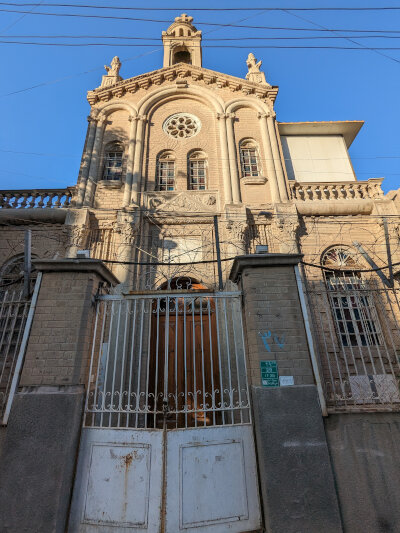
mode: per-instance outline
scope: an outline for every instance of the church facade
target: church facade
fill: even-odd
[[[77,184],[63,190],[0,190],[0,297],[0,413],[3,424],[0,433],[0,507],[7,531],[109,532],[114,531],[212,533],[263,531],[395,531],[399,527],[395,440],[400,405],[399,252],[400,206],[398,190],[383,194],[381,177],[358,181],[347,150],[363,125],[362,121],[278,122],[274,108],[279,88],[269,83],[258,59],[249,52],[244,79],[207,69],[202,63],[201,36],[189,15],[181,14],[163,34],[163,68],[122,80],[120,59],[114,56],[98,88],[88,91],[90,114]],[[16,485],[36,509],[33,517],[10,502],[9,487],[17,463],[23,475]],[[41,454],[48,448],[51,470],[35,459],[22,460],[30,440]],[[27,281],[28,247],[35,267]],[[37,416],[38,427],[26,430]],[[373,446],[382,459],[371,456]],[[46,490],[54,493],[46,502]]]

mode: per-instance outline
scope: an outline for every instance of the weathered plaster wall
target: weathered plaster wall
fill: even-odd
[[[325,429],[335,476],[345,533],[397,533],[400,529],[400,495],[399,491],[400,481],[400,413],[366,413],[354,414],[347,413],[343,414],[333,414],[325,419]]]

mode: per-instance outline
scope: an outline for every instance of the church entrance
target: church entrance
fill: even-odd
[[[102,533],[135,531],[139,533],[241,533],[261,528],[257,475],[243,338],[240,292],[213,292],[198,283],[186,289],[184,280],[172,280],[167,289],[126,295],[106,295],[98,297],[81,443],[69,527],[69,533]]]
[[[218,355],[211,350],[217,346],[215,302],[211,296],[199,298],[164,298],[153,303],[153,332],[151,351],[151,390],[157,402],[156,410],[157,414],[155,426],[162,427],[165,409],[170,410],[170,397],[176,401],[172,408],[176,415],[167,415],[167,427],[195,427],[215,424],[218,413],[206,404],[212,405],[214,392],[214,402],[221,403],[221,393],[214,385],[219,383]],[[172,281],[172,287],[190,285],[198,295],[208,292],[205,286],[183,279]]]

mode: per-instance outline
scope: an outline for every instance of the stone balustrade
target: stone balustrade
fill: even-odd
[[[384,198],[384,194],[381,188],[382,178],[372,178],[366,181],[342,182],[320,183],[316,182],[306,182],[302,183],[293,181],[289,182],[291,193],[292,200],[305,201],[360,200],[366,199],[371,200]]]
[[[73,198],[75,191],[75,187],[69,187],[64,189],[43,189],[11,190],[0,190],[0,209],[4,209],[11,208],[15,209],[42,208],[67,208],[72,207],[73,202]]]

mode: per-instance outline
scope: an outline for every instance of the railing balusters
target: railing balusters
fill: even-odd
[[[0,209],[11,208],[16,209],[39,208],[37,209],[50,208],[69,208],[73,202],[73,196],[75,191],[75,187],[70,187],[66,189],[45,189],[23,190],[6,190],[0,191]]]
[[[381,186],[381,178],[377,179],[370,179],[366,181],[323,183],[301,183],[294,181],[289,181],[289,185],[291,192],[291,196],[293,200],[302,201],[319,201],[323,200],[327,201],[336,200],[378,199],[384,196]]]

